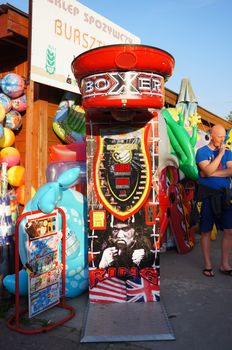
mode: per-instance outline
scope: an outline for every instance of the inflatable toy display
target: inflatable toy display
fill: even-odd
[[[29,212],[39,210],[45,213],[51,213],[55,207],[60,207],[65,212],[66,216],[66,297],[76,297],[88,288],[87,248],[87,237],[84,219],[86,214],[86,207],[85,200],[82,194],[69,188],[74,186],[78,178],[80,172],[79,168],[75,167],[66,171],[58,177],[57,181],[47,183],[40,188],[32,199],[26,205],[24,212]],[[27,259],[27,255],[26,244],[28,235],[25,230],[25,218],[20,222],[19,233],[19,247],[20,257],[23,265],[26,265]],[[12,293],[15,293],[15,275],[9,275],[4,278],[3,282],[6,289]],[[19,291],[22,296],[27,289],[27,280],[25,271],[22,270],[19,277],[20,281],[20,286]],[[61,217],[59,217],[59,228],[61,228]]]
[[[49,154],[51,162],[56,161],[86,161],[86,144],[84,143],[76,143],[72,144],[64,145],[59,144],[53,145],[49,148]]]
[[[53,162],[48,165],[46,173],[46,177],[48,182],[55,181],[57,181],[58,177],[66,170],[74,168],[79,167],[80,169],[79,177],[78,178],[77,183],[84,182],[85,182],[86,172],[86,162],[80,161],[79,162],[75,161],[60,161],[58,162]]]
[[[193,203],[193,197],[195,188],[194,183],[185,187],[179,180],[179,172],[177,167],[169,166],[162,170],[160,177],[160,189],[159,194],[160,208],[159,212],[160,226],[160,247],[165,242],[168,225],[170,225],[173,236],[178,252],[182,254],[188,253],[195,245],[195,226],[190,227],[190,219],[189,215],[192,209]]]
[[[74,93],[66,92],[63,97],[58,107],[56,114],[54,118],[53,127],[54,131],[61,140],[68,144],[73,143],[81,143],[85,142],[85,136],[82,134],[85,134],[85,112],[83,108],[80,104],[80,96]]]
[[[0,152],[0,163],[5,162],[8,164],[8,167],[11,167],[19,164],[20,162],[20,154],[18,150],[16,148],[12,147],[4,147]]]
[[[199,129],[197,131],[197,141],[195,147],[195,151],[197,151],[197,149],[204,146],[208,144],[210,139],[209,134],[209,133]]]
[[[190,179],[197,180],[198,178],[198,173],[196,164],[195,159],[195,153],[194,148],[196,143],[197,137],[197,132],[196,123],[193,127],[192,132],[192,136],[190,137],[184,126],[184,122],[182,114],[178,112],[179,119],[177,123],[172,116],[168,109],[163,109],[162,114],[166,122],[168,134],[173,151],[173,152],[177,157],[179,161],[179,166],[181,170],[186,176],[186,177]]]
[[[10,129],[6,127],[3,128],[4,133],[2,138],[0,138],[0,148],[9,147],[13,145],[15,141],[15,136],[14,132]]]
[[[18,97],[23,94],[25,86],[25,82],[23,78],[19,75],[14,73],[9,73],[2,78],[1,83],[1,87],[3,92],[10,97],[13,98],[13,99]]]
[[[177,168],[179,167],[179,161],[176,155],[172,154],[171,153],[171,148],[170,141],[168,137],[167,128],[165,120],[162,115],[161,113],[159,116],[159,135],[160,139],[159,150],[159,173],[161,173],[164,168],[168,166],[173,166]]]

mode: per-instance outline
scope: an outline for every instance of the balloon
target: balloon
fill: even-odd
[[[86,174],[86,162],[66,161],[61,161],[59,162],[53,162],[48,165],[46,173],[46,177],[48,182],[53,181],[57,181],[58,178],[60,174],[61,174],[65,171],[72,168],[79,167],[80,171],[80,173],[77,180],[77,183],[81,182],[85,182]]]
[[[86,143],[71,143],[73,144],[63,145],[59,144],[53,145],[49,148],[49,153],[51,161],[86,161]]]

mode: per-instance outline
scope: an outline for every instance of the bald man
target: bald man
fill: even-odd
[[[226,148],[225,142],[226,130],[220,125],[214,125],[211,130],[210,135],[210,140],[209,144],[199,149],[196,154],[196,162],[198,167],[199,177],[199,183],[202,187],[206,186],[216,190],[224,188],[230,188],[232,172],[232,152]],[[216,217],[212,205],[210,198],[206,198],[202,200],[200,227],[201,233],[201,246],[204,262],[203,274],[208,277],[213,277],[214,273],[212,265],[210,250],[210,236],[214,223],[216,224],[217,228],[223,231],[223,235],[221,245],[221,259],[219,269],[224,275],[232,276],[232,267],[230,263],[230,256],[232,249],[232,205],[227,203],[225,198],[222,197],[221,218]]]

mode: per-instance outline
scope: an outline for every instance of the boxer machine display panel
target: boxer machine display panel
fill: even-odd
[[[159,224],[157,216],[158,208],[158,133],[158,112],[153,113],[145,111],[147,122],[124,122],[119,123],[110,121],[103,122],[89,113],[89,121],[87,125],[88,185],[89,229],[89,265],[90,285],[89,290],[90,302],[142,302],[158,301],[160,297],[159,254],[158,244],[159,232]]]

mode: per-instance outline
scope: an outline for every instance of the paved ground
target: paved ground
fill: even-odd
[[[217,268],[219,263],[220,249],[220,238],[212,242],[212,252],[215,269],[215,278],[210,278],[204,277],[201,272],[202,267],[199,243],[199,237],[197,237],[197,243],[193,251],[186,255],[179,255],[173,250],[161,254],[161,297],[169,318],[169,321],[174,331],[177,340],[166,341],[127,342],[115,343],[80,343],[84,322],[84,317],[88,301],[88,297],[87,293],[76,299],[69,302],[76,308],[76,316],[65,324],[49,332],[35,335],[25,335],[9,330],[6,326],[6,320],[0,318],[0,349],[13,350],[19,349],[30,350],[65,349],[70,350],[74,349],[83,350],[115,350],[146,350],[216,350],[220,349],[227,350],[232,350],[232,277],[221,275]],[[99,323],[99,327],[104,326]]]

